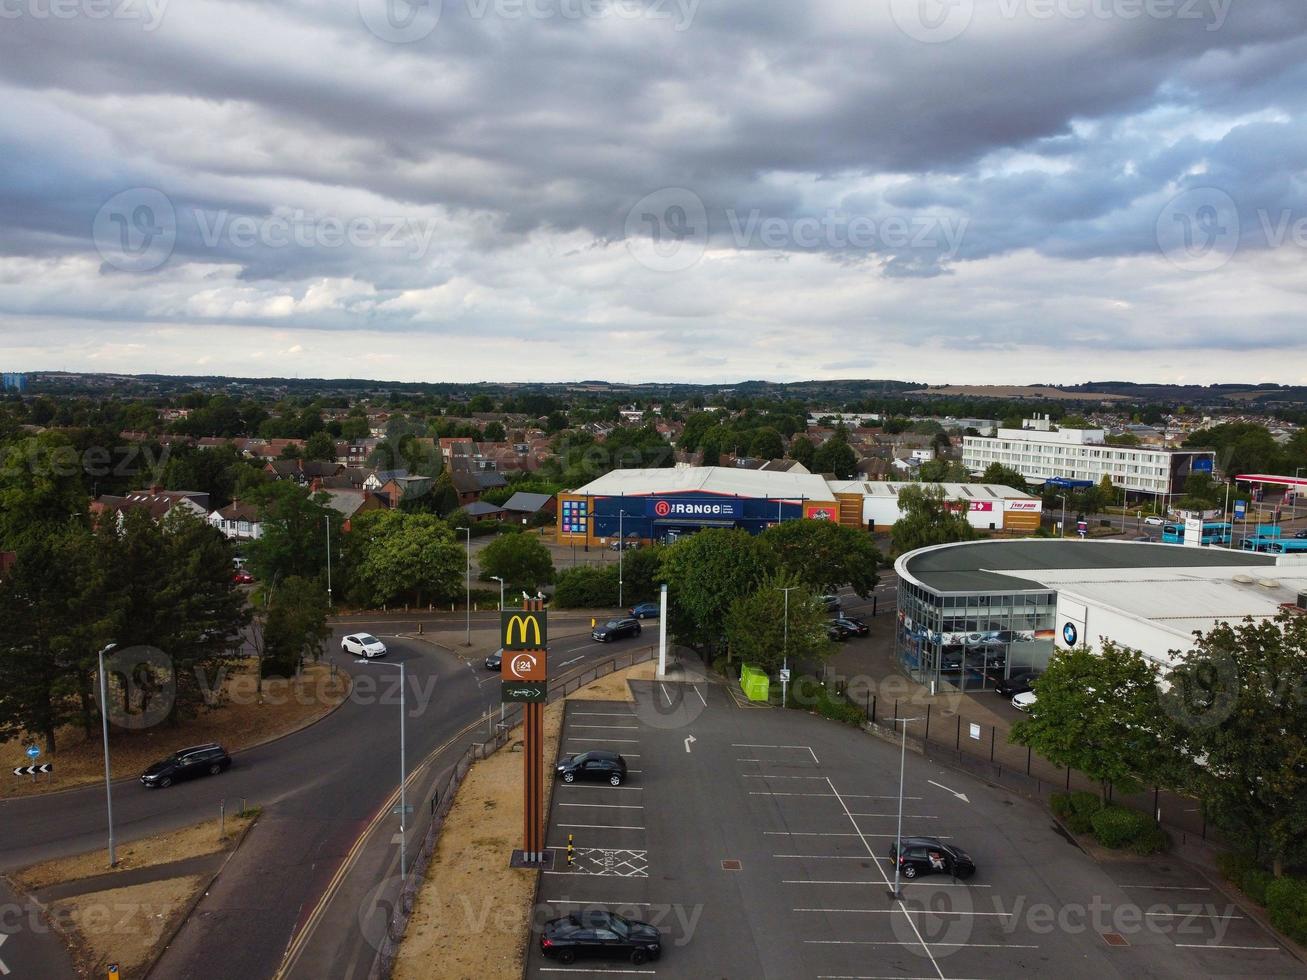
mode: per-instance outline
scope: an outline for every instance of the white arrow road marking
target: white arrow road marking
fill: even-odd
[[[692,735],[688,735],[685,740],[685,748],[688,754],[691,752],[691,744],[698,740]]]
[[[6,976],[10,974],[10,970],[2,960],[0,960],[0,976]],[[9,938],[9,934],[0,933],[0,947]]]
[[[932,780],[928,780],[929,783],[949,793],[964,802],[969,804],[969,798],[963,793],[957,792],[939,783]]]

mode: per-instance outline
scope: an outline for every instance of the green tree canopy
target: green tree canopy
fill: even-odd
[[[749,455],[760,459],[781,459],[784,455],[784,442],[782,436],[774,427],[767,426],[759,428],[755,431],[749,444]]]
[[[791,442],[789,449],[789,457],[798,462],[808,469],[812,468],[815,452],[815,448],[810,439],[803,435],[798,435]]]
[[[333,462],[336,458],[335,442],[326,431],[318,431],[308,438],[303,449],[303,457],[306,459]]]
[[[724,624],[727,613],[735,600],[751,593],[769,570],[767,550],[760,539],[740,529],[707,529],[662,549],[662,576],[669,586],[669,630],[682,642],[698,650],[711,653],[719,649],[724,639]]]
[[[262,643],[260,669],[261,676],[290,676],[296,674],[305,660],[319,661],[332,631],[326,622],[329,610],[324,584],[319,580],[292,576],[271,589],[262,630]]]
[[[892,528],[891,535],[895,552],[901,554],[926,546],[971,540],[976,537],[976,531],[968,522],[965,514],[950,509],[944,490],[939,485],[909,485],[900,490],[898,497],[902,515]]]
[[[248,554],[252,570],[259,579],[270,582],[291,577],[315,578],[326,574],[328,521],[330,522],[332,540],[339,542],[343,517],[339,512],[327,506],[328,494],[315,493],[291,481],[278,480],[251,489],[249,502],[258,506],[261,518],[261,537],[249,544]]]
[[[419,605],[430,602],[445,602],[463,596],[466,555],[463,547],[446,524],[433,515],[398,511],[370,511],[353,521],[349,544],[351,590],[358,602],[373,607],[403,602]]]
[[[1022,492],[1029,492],[1029,485],[1020,472],[1013,468],[994,462],[987,467],[981,477],[980,483],[1007,486]]]
[[[541,587],[552,583],[554,579],[554,569],[551,555],[537,534],[511,531],[494,539],[479,553],[478,558],[482,579],[490,580],[494,575],[502,578],[507,588],[527,591],[533,594]]]
[[[783,522],[762,532],[761,539],[772,555],[774,564],[781,572],[794,577],[814,592],[823,593],[848,585],[855,593],[864,598],[871,594],[878,581],[877,568],[881,558],[868,533],[860,529],[841,526],[833,521],[805,520]]]
[[[755,590],[732,601],[725,618],[725,635],[732,657],[771,673],[780,667],[787,653],[790,663],[818,660],[828,655],[833,648],[826,631],[826,614],[817,594],[795,576],[778,573],[761,580]],[[787,598],[783,588],[792,588]]]
[[[838,479],[852,479],[857,473],[858,457],[849,444],[847,436],[842,429],[837,429],[836,433],[815,450],[811,469],[819,473],[833,473]]]

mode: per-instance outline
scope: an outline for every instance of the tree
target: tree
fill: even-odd
[[[493,421],[488,423],[483,431],[483,439],[487,442],[500,442],[506,440],[506,433],[504,425],[498,421]]]
[[[553,595],[553,604],[560,608],[609,608],[617,605],[617,570],[615,565],[600,566],[578,566],[561,570],[558,574],[558,579]]]
[[[306,442],[303,451],[303,458],[310,460],[317,460],[331,462],[335,461],[336,457],[335,442],[326,431],[319,431],[310,436]]]
[[[784,442],[781,435],[775,428],[768,426],[756,430],[749,445],[749,456],[768,460],[782,458],[784,454]]]
[[[1029,485],[1019,471],[996,462],[989,465],[981,476],[981,482],[987,484],[1007,486],[1022,492],[1029,492]]]
[[[894,549],[899,554],[933,545],[972,540],[976,537],[976,531],[969,523],[965,514],[954,510],[948,503],[944,489],[937,485],[912,485],[901,489],[898,496],[902,516],[894,524],[891,532]]]
[[[811,469],[815,452],[815,448],[810,440],[805,436],[800,435],[795,437],[791,442],[789,449],[789,457],[807,468]]]
[[[764,531],[759,539],[770,549],[776,567],[817,593],[824,593],[849,585],[856,594],[865,598],[874,590],[878,580],[877,572],[880,556],[869,535],[864,530],[842,526],[832,521],[812,520],[793,520],[781,523]]]
[[[265,676],[290,676],[297,673],[306,658],[315,662],[321,658],[332,631],[327,624],[328,606],[324,583],[319,580],[292,576],[271,590],[261,631],[260,681]]]
[[[53,530],[70,522],[87,524],[87,492],[82,480],[82,462],[70,440],[63,433],[46,432],[0,449],[0,549],[15,550],[22,542],[41,540]]]
[[[1165,769],[1168,754],[1156,677],[1152,666],[1136,651],[1108,641],[1098,653],[1083,647],[1056,653],[1034,687],[1037,699],[1029,717],[1012,726],[1011,741],[1028,747],[1055,764],[1077,769],[1098,782],[1105,802],[1112,785],[1126,792],[1136,792],[1144,782],[1154,782]]]
[[[937,458],[922,463],[918,474],[920,481],[937,483],[950,482],[958,483],[969,481],[970,475],[961,463],[941,458]]]
[[[669,630],[682,642],[702,652],[711,653],[718,651],[724,639],[724,620],[734,600],[751,594],[770,570],[766,548],[759,539],[740,529],[706,529],[664,548],[660,570],[672,596],[669,612]]]
[[[332,538],[338,542],[343,518],[340,513],[327,506],[328,494],[314,493],[290,481],[274,481],[256,489],[249,501],[260,509],[261,537],[251,542],[248,548],[250,564],[256,577],[266,582],[293,577],[314,578],[326,573],[327,526],[330,521]]]
[[[842,429],[838,429],[835,434],[815,450],[812,469],[820,473],[832,473],[839,479],[850,479],[856,475],[858,458],[848,442],[847,436]]]
[[[1223,622],[1205,634],[1197,634],[1194,646],[1188,652],[1171,651],[1181,662],[1168,676],[1169,688],[1161,702],[1169,717],[1176,720],[1177,740],[1189,758],[1204,761],[1192,769],[1194,789],[1206,800],[1212,818],[1230,840],[1268,854],[1277,878],[1286,866],[1307,860],[1307,675],[1307,618],[1283,611],[1275,619],[1247,620],[1236,626]]]
[[[432,515],[397,511],[371,511],[353,521],[349,544],[351,589],[359,602],[376,607],[406,600],[421,606],[423,602],[448,601],[463,594],[465,563],[464,549],[444,522]]]
[[[833,650],[826,629],[826,614],[817,594],[794,576],[778,573],[763,579],[755,590],[734,600],[728,610],[725,622],[725,636],[732,657],[771,673],[781,666],[787,654],[790,662],[820,660]],[[781,589],[793,587],[788,594],[788,616],[786,594]]]
[[[552,557],[538,535],[511,531],[490,542],[480,553],[478,557],[482,579],[488,579],[497,576],[503,579],[506,587],[525,590],[534,593],[539,587],[552,583],[554,578]]]

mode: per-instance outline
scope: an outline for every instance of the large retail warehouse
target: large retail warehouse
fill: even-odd
[[[1056,649],[1101,645],[1105,638],[1137,650],[1164,669],[1173,662],[1172,652],[1189,649],[1194,631],[1206,632],[1219,622],[1274,617],[1283,608],[1299,608],[1301,593],[1307,593],[1307,559],[1202,547],[1118,541],[1026,539],[980,541],[927,547],[901,556],[895,564],[899,579],[895,651],[905,669],[918,681],[969,690],[992,687],[994,679],[1018,670],[1044,667]]]

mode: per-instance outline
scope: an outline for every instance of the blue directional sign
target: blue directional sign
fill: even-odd
[[[31,745],[26,750],[26,754],[28,758],[34,760],[40,756],[41,750],[37,745]]]
[[[1247,502],[1243,500],[1236,500],[1234,503],[1234,516],[1236,520],[1242,520],[1246,517],[1247,509]]]

